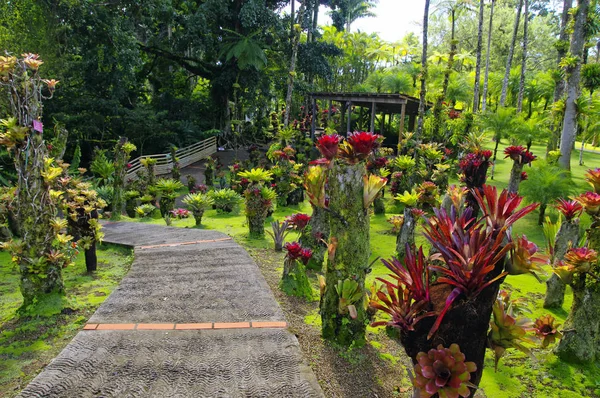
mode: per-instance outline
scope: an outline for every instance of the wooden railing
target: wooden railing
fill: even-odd
[[[212,137],[176,151],[176,155],[180,167],[182,168],[194,163],[213,154],[217,151],[217,137]],[[140,160],[144,158],[153,158],[157,160],[154,170],[154,175],[161,175],[170,173],[173,166],[173,160],[170,154],[157,154],[153,155],[144,155],[130,161],[129,164],[132,166],[128,169],[127,180],[133,180],[137,179],[137,172],[143,168]]]

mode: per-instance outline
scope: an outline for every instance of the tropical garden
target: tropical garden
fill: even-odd
[[[129,270],[131,251],[103,243],[102,220],[160,224],[176,227],[220,230],[234,237],[254,258],[281,306],[326,396],[600,397],[600,192],[600,7],[592,0],[425,0],[420,28],[392,43],[352,27],[358,19],[375,16],[376,0],[307,0],[163,1],[25,0],[0,4],[0,91],[0,293],[0,393],[14,396],[66,345]],[[357,109],[345,120],[339,104],[311,99],[313,92],[345,92],[402,95],[419,103],[414,129],[399,115],[378,115],[370,132],[369,112]],[[215,136],[220,150],[198,163],[202,173],[180,167],[177,149]],[[154,154],[169,154],[169,172],[159,174]],[[135,157],[141,166],[132,172]]]

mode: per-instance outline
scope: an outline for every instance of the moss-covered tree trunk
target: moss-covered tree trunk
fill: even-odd
[[[511,171],[510,176],[508,187],[508,191],[512,193],[517,193],[518,191],[519,185],[521,181],[521,175],[523,168],[523,164],[518,161],[514,161]]]
[[[200,226],[204,212],[204,210],[197,210],[192,212],[195,220],[195,224],[196,226]]]
[[[87,272],[92,272],[97,270],[97,261],[96,246],[96,242],[92,241],[89,248],[85,249],[84,254],[85,252],[85,260]]]
[[[580,363],[593,363],[596,359],[600,359],[600,282],[586,274],[576,275],[571,285],[573,292],[573,302],[571,311],[564,325],[563,336],[555,351],[559,358],[567,362]],[[600,228],[593,224],[587,232],[589,248],[600,251]],[[597,263],[592,268],[592,272],[597,274],[600,267]]]
[[[292,296],[301,297],[310,302],[313,298],[313,291],[304,266],[300,261],[287,259],[284,263],[284,267],[282,279],[280,285],[281,290],[287,294]]]
[[[373,203],[374,210],[374,214],[385,214],[385,206],[383,198],[381,194],[382,193],[378,194]]]
[[[396,251],[399,258],[404,258],[406,251],[406,244],[408,243],[410,247],[415,247],[415,231],[416,221],[412,214],[412,210],[409,206],[404,209],[404,222],[402,225],[400,232],[397,237],[396,246]]]
[[[53,250],[52,244],[56,233],[51,226],[51,220],[56,214],[55,206],[50,197],[50,189],[41,174],[44,169],[44,160],[47,155],[47,150],[41,134],[30,129],[24,145],[18,150],[15,161],[16,170],[18,175],[16,199],[17,217],[22,235],[23,254],[18,260],[19,269],[21,274],[21,282],[20,289],[24,299],[23,306],[31,304],[36,297],[45,294],[55,292],[63,292],[62,269],[60,265],[46,260],[46,255]],[[24,120],[25,125],[32,123]]]
[[[123,149],[123,145],[127,143],[127,138],[122,137],[116,145],[114,151],[114,160],[115,170],[113,178],[113,192],[112,207],[111,220],[120,220],[125,202],[123,194],[127,172],[126,164],[129,157],[128,153]]]
[[[566,252],[571,245],[576,246],[579,239],[579,223],[575,221],[564,221],[561,226],[556,236],[554,247],[554,264],[563,259]],[[563,304],[566,285],[554,272],[546,282],[547,288],[545,299],[543,304],[544,308],[560,308]]]
[[[329,217],[329,213],[325,210],[319,207],[312,206],[313,210],[309,224],[300,238],[300,242],[303,247],[309,248],[314,252],[307,266],[310,269],[321,270],[322,268],[327,247],[326,242],[328,241],[330,233]]]
[[[365,340],[365,333],[368,316],[364,308],[363,302],[365,293],[365,278],[368,271],[370,251],[369,216],[363,204],[363,176],[367,175],[363,163],[354,165],[343,165],[335,164],[330,171],[328,186],[330,197],[329,207],[330,211],[330,237],[329,241],[331,246],[330,260],[327,265],[325,272],[326,284],[321,302],[320,310],[322,319],[322,333],[324,338],[334,341],[344,346],[350,346],[354,341],[357,346],[363,344]],[[353,320],[347,312],[341,313],[339,306],[340,297],[336,289],[338,282],[347,279],[355,281],[361,294],[358,302],[352,303],[356,308],[356,316]]]

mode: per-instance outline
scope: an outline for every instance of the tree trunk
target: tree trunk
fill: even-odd
[[[520,162],[515,160],[514,162],[513,160],[513,168],[512,166],[508,187],[508,191],[512,193],[517,193],[521,180],[521,175],[523,167],[524,166]]]
[[[491,43],[493,24],[493,19],[495,0],[491,0],[491,7],[490,12],[489,27],[487,43],[486,64],[484,76],[483,92],[482,99],[482,111],[485,112],[486,110],[488,90],[489,67],[490,61],[490,57]],[[493,174],[493,168],[492,171]]]
[[[501,95],[500,100],[500,106],[505,106],[508,84],[512,62],[513,57],[517,38],[520,19],[521,11],[523,4],[523,0],[519,0],[513,31],[513,34],[510,47],[505,70],[505,74],[503,80]]]
[[[286,259],[284,263],[284,267],[282,279],[280,285],[281,290],[288,295],[303,298],[308,301],[312,301],[314,296],[311,285],[306,273],[304,265],[299,261]]]
[[[420,81],[421,85],[419,99],[417,130],[415,136],[415,138],[418,144],[421,142],[423,130],[423,126],[426,103],[426,90],[427,68],[427,52],[428,30],[428,23],[430,0],[425,0],[425,4],[423,22],[423,44],[421,62],[421,68]]]
[[[97,270],[97,261],[96,246],[96,242],[94,241],[93,240],[89,248],[84,250],[85,257],[85,261],[87,272],[92,272]]]
[[[558,162],[561,167],[567,170],[570,170],[571,153],[575,139],[577,128],[577,114],[576,101],[580,94],[580,86],[581,58],[583,55],[584,46],[586,39],[586,30],[585,26],[587,19],[589,4],[589,0],[579,0],[578,4],[570,47],[570,53],[579,58],[576,63],[567,80],[567,95],[566,104],[563,122],[563,127],[560,140],[560,147],[561,155]]]
[[[411,247],[415,247],[415,233],[416,221],[413,216],[411,211],[412,209],[407,206],[404,210],[404,222],[401,228],[400,232],[397,237],[396,247],[396,251],[399,258],[403,258],[406,254],[406,243]]]
[[[529,2],[529,0],[524,1],[525,6],[523,19],[524,21],[523,39],[522,52],[523,50],[522,58],[520,79],[519,88],[518,98],[517,103],[517,113],[521,113],[525,86],[526,65],[527,57],[528,33]],[[530,112],[529,116],[531,116],[531,100],[529,105],[530,109]]]
[[[369,317],[364,307],[365,285],[365,279],[369,269],[370,243],[369,216],[363,205],[363,178],[366,174],[365,164],[359,163],[354,165],[343,165],[335,164],[330,172],[329,184],[330,200],[330,257],[325,274],[326,284],[321,301],[320,309],[322,321],[322,334],[325,339],[332,340],[343,346],[347,347],[351,345],[360,346],[365,343],[365,332]],[[336,289],[338,282],[347,280],[356,281],[361,297],[357,302],[347,302],[354,305],[356,309],[356,317],[350,317],[347,307],[340,308],[340,296]]]
[[[484,1],[480,0],[478,20],[478,33],[476,51],[476,62],[475,79],[474,90],[473,109],[473,113],[477,113],[479,109],[479,89],[480,83],[481,61],[482,45],[483,33],[484,11]]]
[[[442,122],[441,117],[443,105],[449,84],[450,75],[452,71],[453,64],[456,51],[457,43],[455,39],[455,9],[451,8],[451,46],[446,69],[444,73],[444,77],[441,94],[437,98],[433,111],[434,119],[433,135],[434,139],[438,139],[439,130],[440,130]]]
[[[580,150],[579,157],[579,165],[582,166],[583,164],[583,152],[584,154],[585,141],[583,135],[582,137]]]
[[[539,226],[542,226],[545,218],[545,213],[547,206],[547,204],[543,203],[541,203],[539,208],[538,223]]]
[[[577,221],[572,220],[563,222],[556,236],[554,244],[554,256],[553,265],[556,265],[559,261],[563,259],[565,254],[569,247],[576,247],[579,240],[579,223],[577,218]],[[553,273],[550,278],[546,281],[547,289],[543,307],[546,308],[560,308],[563,304],[566,285],[557,275]]]
[[[497,156],[497,152],[500,141],[500,137],[496,136],[495,139],[494,155],[493,156],[492,167],[490,177],[491,181],[492,180],[494,179],[494,175],[496,162]]]
[[[569,12],[572,7],[573,0],[564,0],[563,5],[563,9],[561,19],[561,24],[557,50],[557,66],[567,53],[569,36],[566,28],[569,21],[570,14]],[[552,135],[549,139],[547,147],[547,153],[557,149],[562,125],[559,123],[553,122]],[[566,84],[564,79],[560,79],[556,84],[555,88],[553,101],[556,102],[563,96]]]
[[[286,129],[289,125],[290,116],[292,105],[292,98],[294,85],[297,56],[301,34],[303,18],[305,9],[305,5],[303,2],[298,12],[298,23],[299,27],[296,33],[292,20],[292,48],[289,72],[288,73],[288,84],[287,89],[284,122],[284,126]]]
[[[198,211],[194,211],[193,214],[195,221],[195,226],[200,226],[204,212],[204,210],[200,210]]]

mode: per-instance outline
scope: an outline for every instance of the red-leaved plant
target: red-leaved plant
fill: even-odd
[[[299,231],[303,231],[306,227],[310,221],[311,217],[309,215],[302,213],[296,213],[292,215],[287,217],[286,220],[290,226],[292,226],[295,230]]]
[[[523,165],[525,164],[529,164],[536,159],[536,156],[532,153],[524,148],[523,146],[510,146],[504,149],[505,158],[510,158],[514,161],[519,163]]]
[[[339,144],[342,138],[337,134],[332,134],[330,135],[321,135],[317,140],[316,147],[321,153],[324,158],[330,161],[336,157],[338,153]]]
[[[371,132],[355,132],[353,133],[349,133],[347,140],[342,143],[339,147],[339,157],[343,159],[350,164],[355,164],[365,159],[375,150],[379,147],[383,138],[382,136]]]
[[[556,209],[566,218],[567,221],[573,220],[572,219],[580,216],[583,211],[583,207],[580,203],[575,200],[566,200],[561,198],[556,201],[559,202],[555,205]]]

